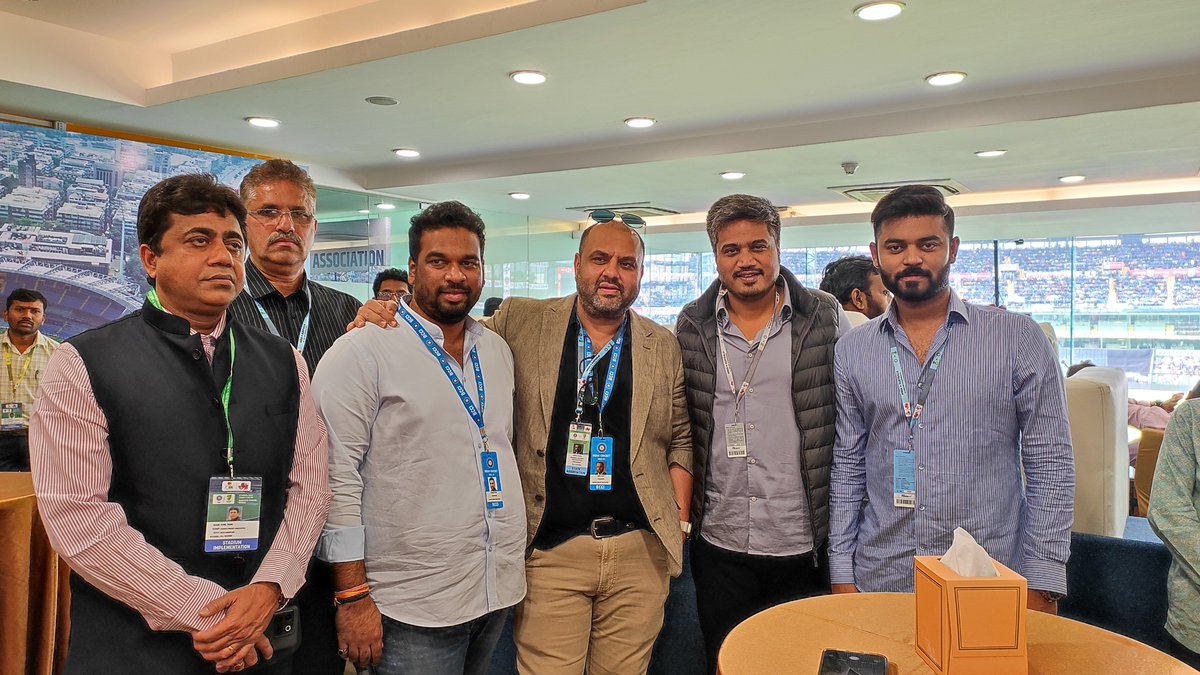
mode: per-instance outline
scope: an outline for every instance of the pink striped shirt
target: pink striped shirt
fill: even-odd
[[[82,357],[70,343],[64,343],[49,360],[34,406],[29,435],[32,472],[40,513],[52,546],[82,578],[111,597],[139,612],[152,630],[197,632],[213,627],[224,615],[201,619],[199,610],[228,591],[213,582],[189,574],[144,539],[143,535],[128,524],[123,507],[106,499],[111,485],[112,461],[109,453],[107,419],[96,401]],[[301,354],[293,348],[300,388],[299,423],[283,521],[252,582],[275,582],[286,598],[292,598],[304,582],[307,565],[325,520],[332,493],[328,488],[326,431],[311,399],[307,366]],[[207,357],[212,361],[216,339],[226,327],[224,316],[210,335],[200,335]]]

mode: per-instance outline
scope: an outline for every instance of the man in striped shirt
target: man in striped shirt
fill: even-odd
[[[954,213],[936,189],[920,185],[898,188],[879,202],[871,216],[875,235],[871,254],[895,300],[883,319],[850,332],[837,343],[835,358],[838,410],[831,483],[830,567],[834,593],[864,591],[913,591],[913,555],[942,555],[950,545],[955,527],[966,528],[992,557],[1029,579],[1029,608],[1053,613],[1067,588],[1066,571],[1073,514],[1074,469],[1062,377],[1053,349],[1035,322],[1022,315],[963,302],[947,285],[959,242],[953,233]]]

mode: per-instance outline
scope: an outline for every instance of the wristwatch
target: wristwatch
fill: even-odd
[[[1039,591],[1040,594],[1045,601],[1049,603],[1055,603],[1066,597],[1066,594],[1046,591]]]
[[[692,530],[692,526],[691,522],[687,521],[680,521],[681,531],[685,534],[690,534]]]

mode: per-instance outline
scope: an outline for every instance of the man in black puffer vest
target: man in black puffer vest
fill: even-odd
[[[748,616],[780,602],[830,592],[827,559],[829,481],[835,423],[834,342],[850,325],[837,301],[829,294],[805,288],[780,262],[780,222],[777,210],[766,199],[736,194],[717,201],[707,214],[707,230],[714,250],[719,277],[700,298],[683,308],[675,328],[682,352],[694,447],[691,562],[710,673],[715,671],[717,650],[729,631]]]
[[[326,440],[309,394],[306,362],[283,340],[233,321],[225,311],[244,284],[245,210],[236,194],[207,175],[185,175],[166,179],[148,190],[138,209],[138,232],[142,262],[154,288],[142,310],[68,340],[48,363],[30,425],[34,480],[42,517],[51,542],[72,568],[71,632],[65,669],[66,674],[240,672],[267,660],[254,671],[267,672],[287,663],[264,635],[273,615],[298,590],[329,505]],[[228,518],[235,506],[240,518]]]

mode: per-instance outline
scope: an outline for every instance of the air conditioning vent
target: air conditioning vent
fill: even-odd
[[[637,215],[645,218],[678,214],[678,211],[655,205],[648,201],[637,202],[564,207],[568,210],[579,211],[586,214],[596,210],[608,210],[619,213],[627,213]]]
[[[945,196],[951,196],[968,192],[967,188],[953,179],[936,179],[932,180],[920,180],[840,186],[833,186],[828,188],[853,200],[863,202],[877,202],[894,189],[902,186],[919,184],[931,186],[938,190]]]

